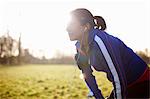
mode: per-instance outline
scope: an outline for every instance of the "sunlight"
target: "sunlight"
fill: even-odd
[[[81,73],[79,76],[79,78],[83,80],[84,79],[84,75]]]
[[[108,4],[105,2],[97,2],[99,1],[92,2],[88,1],[87,5],[83,1],[61,2],[51,2],[22,2],[16,1],[18,2],[5,2],[0,8],[0,35],[4,34],[9,30],[10,35],[18,39],[20,32],[22,36],[22,47],[24,48],[28,48],[33,55],[40,57],[45,56],[49,58],[55,56],[57,52],[63,53],[65,55],[73,55],[75,52],[74,42],[71,42],[69,39],[68,34],[66,30],[66,27],[70,19],[70,11],[77,8],[84,8],[84,7],[90,10],[93,14],[94,15],[101,15],[105,18],[107,25],[107,32],[112,35],[116,36],[122,40],[130,47],[135,51],[140,50],[142,50],[146,48],[150,49],[149,40],[149,24],[147,20],[149,20],[150,15],[148,11],[148,7],[145,7],[145,2],[136,2],[133,4],[129,2],[130,3],[120,3],[122,2]],[[111,11],[117,11],[116,15],[115,13]],[[138,25],[142,23],[144,25]],[[120,13],[118,16],[117,12]],[[137,19],[143,19],[145,20],[140,20]],[[133,16],[129,16],[127,15],[132,15]],[[134,15],[132,14],[134,11]],[[138,21],[139,24],[136,23]],[[142,36],[141,38],[141,34],[142,32]],[[138,13],[140,12],[141,14]]]

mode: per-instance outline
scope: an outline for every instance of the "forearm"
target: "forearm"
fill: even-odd
[[[81,71],[83,71],[85,77],[84,78],[86,83],[90,89],[93,93],[95,98],[98,99],[104,99],[103,94],[102,96],[100,89],[99,91],[98,86],[95,79],[95,76],[93,76],[91,71],[89,70],[87,69],[89,68],[85,68]]]

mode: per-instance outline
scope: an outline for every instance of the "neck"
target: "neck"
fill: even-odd
[[[83,33],[83,34],[80,40],[79,39],[80,43],[80,47],[82,51],[83,50],[85,53],[88,48],[88,37],[89,33],[87,32],[88,33]]]

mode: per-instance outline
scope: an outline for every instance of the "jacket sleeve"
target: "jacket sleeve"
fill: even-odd
[[[98,99],[104,99],[103,94],[102,96],[101,92],[98,88],[98,86],[96,82],[95,76],[92,74],[93,70],[92,70],[90,65],[83,67],[82,65],[82,73],[83,71],[85,81],[93,93],[95,98]]]
[[[75,59],[78,66],[81,71],[82,69],[82,72],[84,76],[85,81],[86,83],[93,93],[95,98],[98,99],[104,99],[104,98],[101,93],[102,92],[98,89],[98,85],[97,85],[95,77],[92,73],[93,71],[88,61],[89,59],[90,58],[82,54],[77,50],[77,52],[76,56],[75,54]],[[77,42],[76,44],[76,48],[78,49],[79,48],[79,44],[81,43]]]
[[[97,85],[95,77],[92,73],[93,71],[89,63],[88,64],[88,59],[90,59],[86,56],[81,54],[79,56],[79,53],[78,53],[75,58],[77,62],[77,64],[80,70],[82,70],[82,72],[84,76],[85,82],[86,82],[88,86],[91,90],[93,93],[95,98],[98,99],[103,99],[103,97],[100,90],[98,89],[98,85]]]

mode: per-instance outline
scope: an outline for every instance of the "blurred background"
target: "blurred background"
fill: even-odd
[[[0,39],[1,49],[0,54],[1,58],[6,57],[14,57],[19,56],[22,61],[24,56],[32,58],[44,59],[47,61],[46,59],[59,58],[65,57],[70,59],[74,55],[76,51],[74,46],[75,42],[71,42],[66,31],[67,22],[69,21],[69,14],[73,9],[80,8],[86,8],[90,10],[94,15],[101,15],[106,21],[108,27],[106,31],[110,34],[116,36],[122,40],[130,47],[136,52],[138,52],[141,54],[145,54],[149,57],[150,41],[150,31],[149,26],[150,26],[149,2],[148,0],[120,0],[122,1],[116,0],[111,1],[107,0],[96,0],[92,1],[88,0],[71,0],[73,1],[66,0],[62,1],[56,0],[57,1],[39,0],[3,0],[0,4]]]
[[[77,8],[85,8],[91,11],[93,15],[100,15],[106,20],[107,28],[106,32],[121,39],[125,44],[131,48],[148,64],[150,64],[150,22],[150,0],[0,0],[0,83],[0,98],[4,99],[8,98],[12,99],[17,97],[26,99],[29,98],[35,98],[55,99],[59,98],[80,99],[85,99],[88,92],[88,90],[84,83],[80,78],[80,74],[79,70],[75,67],[74,56],[76,52],[75,45],[74,47],[75,41],[71,42],[66,31],[66,27],[69,20],[69,12]],[[103,91],[104,96],[107,97],[112,90],[112,86],[110,82],[106,79],[105,74],[98,74],[98,81],[103,81],[99,83],[99,85]]]

